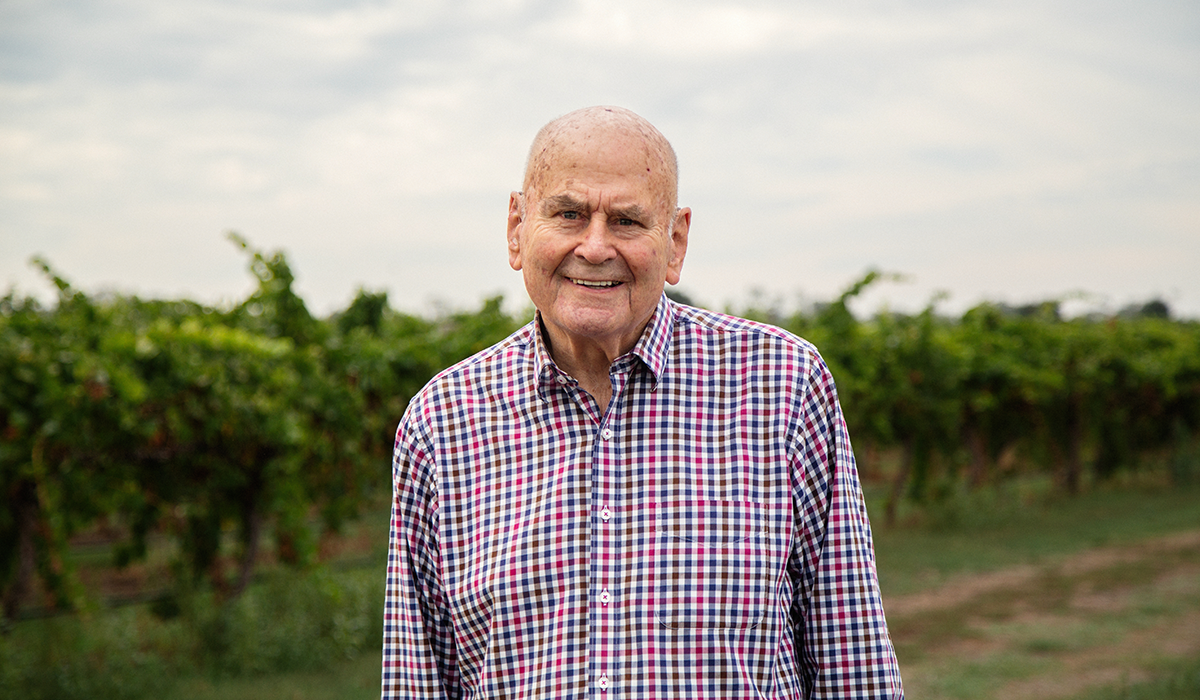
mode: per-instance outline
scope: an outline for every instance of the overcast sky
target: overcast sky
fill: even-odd
[[[916,0],[912,1],[492,0],[470,2],[282,0],[0,0],[0,289],[48,296],[50,287],[27,263],[38,253],[83,289],[230,303],[252,288],[243,257],[225,237],[235,229],[261,249],[285,249],[309,306],[320,315],[345,307],[359,287],[388,291],[393,306],[424,313],[438,304],[474,309],[484,297],[501,292],[519,308],[527,303],[518,275],[505,264],[504,229],[508,192],[519,187],[525,151],[537,128],[554,116],[591,103],[625,105],[653,121],[675,146],[681,162],[681,201],[695,211],[681,289],[708,306],[743,305],[756,292],[786,304],[829,299],[871,267],[904,274],[908,281],[879,286],[863,304],[915,310],[943,290],[949,312],[986,300],[1020,303],[1086,294],[1075,306],[1109,310],[1161,296],[1178,313],[1200,318],[1200,4],[1194,0]]]

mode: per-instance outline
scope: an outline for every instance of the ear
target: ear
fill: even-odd
[[[679,284],[683,263],[687,248],[689,227],[690,229],[691,212],[690,208],[684,207],[676,212],[674,225],[669,243],[670,247],[670,259],[667,266],[666,281],[672,285]]]
[[[506,234],[509,264],[512,269],[519,271],[522,266],[520,251],[520,235],[524,212],[523,199],[523,193],[514,191],[510,195]]]

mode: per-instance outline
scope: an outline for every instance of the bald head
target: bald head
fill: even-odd
[[[595,106],[574,111],[552,120],[537,133],[531,147],[526,166],[523,188],[526,193],[538,189],[544,177],[564,154],[584,146],[616,142],[641,149],[650,165],[646,178],[656,182],[666,196],[670,210],[676,209],[678,194],[678,166],[675,153],[669,142],[650,122],[628,109],[612,106]]]

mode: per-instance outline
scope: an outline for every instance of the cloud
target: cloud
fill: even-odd
[[[870,265],[910,272],[920,281],[888,292],[921,304],[939,286],[966,300],[986,291],[1035,296],[1083,285],[1120,297],[1178,288],[1178,304],[1200,315],[1200,284],[1174,260],[1199,262],[1200,120],[1200,9],[1177,1],[1064,3],[928,0],[884,7],[840,3],[631,1],[299,2],[9,0],[0,14],[0,282],[39,285],[23,261],[37,251],[75,270],[80,283],[221,296],[242,273],[221,234],[235,227],[261,245],[288,249],[314,306],[335,309],[361,284],[390,287],[413,304],[437,295],[467,305],[498,289],[519,297],[521,281],[504,267],[500,234],[507,191],[518,184],[527,142],[541,122],[585,104],[620,103],[644,113],[673,140],[682,160],[682,196],[697,212],[684,285],[695,297],[717,303],[742,298],[751,286],[829,296]]]

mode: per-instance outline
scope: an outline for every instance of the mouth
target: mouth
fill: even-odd
[[[606,289],[616,287],[623,283],[619,281],[607,280],[602,281],[573,278],[567,277],[568,280],[577,285],[592,289]]]

